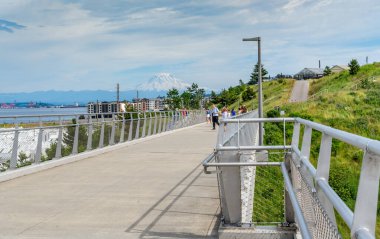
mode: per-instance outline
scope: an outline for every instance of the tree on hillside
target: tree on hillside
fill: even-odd
[[[256,96],[256,94],[252,87],[247,87],[247,89],[243,92],[242,97],[243,101],[248,101],[254,99]]]
[[[210,101],[214,104],[218,103],[218,96],[215,91],[211,91],[210,97]]]
[[[360,68],[360,66],[357,60],[356,59],[352,59],[349,63],[348,65],[350,69],[349,70],[350,75],[354,75],[357,74]]]
[[[240,85],[239,89],[241,92],[245,91],[246,87],[246,85],[242,80],[241,78],[239,81],[239,87]]]
[[[185,91],[181,94],[182,106],[188,109],[191,107],[191,100],[192,96],[190,92],[189,91]]]
[[[251,77],[248,83],[248,85],[253,85],[258,83],[258,79],[259,69],[258,64],[256,64],[252,73],[251,72]],[[262,78],[264,78],[264,76],[268,74],[268,72],[264,67],[264,65],[261,65],[261,68]]]
[[[199,109],[201,100],[204,98],[205,90],[201,88],[199,88],[197,84],[194,83],[191,85],[192,86],[187,88],[187,91],[190,95],[190,104],[189,106],[194,109]],[[186,94],[185,96],[187,96]]]
[[[330,75],[332,73],[330,67],[328,66],[326,66],[324,70],[323,75],[326,76]]]
[[[177,89],[173,88],[167,92],[167,96],[169,107],[171,110],[177,109],[181,107],[181,98]]]

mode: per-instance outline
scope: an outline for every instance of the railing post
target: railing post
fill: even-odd
[[[159,113],[159,122],[158,129],[158,133],[161,133],[162,127],[162,115],[160,111]]]
[[[181,123],[182,124],[178,127],[180,128],[184,127],[185,124],[184,119],[183,111],[179,111],[180,115],[179,113],[179,119]]]
[[[152,135],[151,134],[152,122],[151,112],[149,112],[149,121],[148,132],[148,136]]]
[[[220,190],[221,206],[223,217],[223,223],[228,224],[241,224],[242,220],[242,210],[241,177],[241,172],[240,167],[218,167],[217,170],[218,174],[217,174]],[[218,148],[222,146],[227,146],[231,145],[238,146],[240,145],[240,140],[238,139],[240,135],[240,124],[238,121],[237,126],[237,133],[234,137],[227,141],[225,136],[225,134],[229,132],[224,132],[224,127],[222,126],[218,128],[218,134],[216,148],[217,153],[216,158],[216,162],[220,163],[229,162],[240,162],[240,152],[236,151],[219,151],[218,153]]]
[[[305,160],[309,161],[310,153],[311,142],[312,132],[312,128],[306,125],[305,125],[303,137],[302,143],[301,154],[301,156],[304,158],[300,160],[306,159]]]
[[[167,130],[172,130],[173,121],[174,117],[173,118],[173,113],[174,112],[170,111],[168,113],[168,121]]]
[[[300,123],[296,122],[295,121],[293,128],[293,132],[291,145],[298,149],[299,145],[299,141],[300,129]]]
[[[177,112],[175,109],[173,112],[173,127],[171,128],[176,129],[177,127],[176,128],[177,125]]]
[[[223,223],[228,224],[240,224],[241,222],[242,211],[241,196],[241,182],[240,167],[217,167],[220,194],[221,202],[221,206],[223,217]],[[219,151],[216,156],[216,162],[239,162],[240,157],[238,151]],[[223,127],[219,127],[219,131],[223,131]],[[218,144],[222,142],[218,142]]]
[[[122,113],[122,125],[120,133],[120,138],[119,143],[120,143],[124,142],[125,130],[125,115],[126,114]]]
[[[10,169],[15,169],[17,166],[18,153],[19,129],[18,123],[17,122],[15,126],[14,137],[12,151],[10,162]]]
[[[146,114],[147,113],[143,112],[144,117],[143,118],[143,124],[142,133],[141,137],[144,138],[146,133]]]
[[[109,142],[109,145],[114,145],[115,143],[115,119],[116,121],[115,116],[116,115],[112,113],[112,117],[111,130],[111,134]]]
[[[74,143],[73,141],[72,155],[73,154],[77,154],[78,152],[78,146],[79,130],[79,119],[77,115],[75,118],[76,125],[75,123]]]
[[[153,134],[156,134],[157,132],[157,115],[155,111],[154,114],[154,125]]]
[[[351,230],[351,238],[360,238],[357,236],[363,232],[370,235],[375,239],[376,218],[377,214],[378,198],[379,183],[380,173],[380,156],[372,153],[367,149],[364,154],[363,158],[361,171],[360,175],[358,191],[356,200],[354,213],[353,224]]]
[[[130,113],[130,124],[128,137],[128,141],[131,141],[132,140],[133,128],[133,113]]]
[[[135,135],[135,139],[138,139],[139,138],[139,134],[140,122],[140,114],[141,113],[137,112],[137,117],[138,115],[137,122],[137,123]]]
[[[166,130],[166,113],[164,110],[163,115],[163,119],[162,132],[165,132]]]
[[[92,144],[93,128],[92,115],[88,115],[88,134],[87,147],[87,151],[91,150],[92,148]]]
[[[331,155],[332,137],[324,133],[322,135],[318,160],[316,174],[316,181],[320,180],[324,180],[328,183],[329,177],[330,163]],[[332,223],[336,226],[336,222],[334,210],[333,206],[329,200],[328,200],[323,191],[319,188],[318,184],[315,184],[317,194],[321,204],[322,204],[328,216]]]
[[[286,189],[285,191],[285,218],[286,222],[290,224],[295,223],[295,216],[293,207],[291,201],[289,193]],[[291,172],[291,157],[292,157],[290,153],[286,153],[285,158],[285,166],[288,172],[288,176],[289,175],[295,174]],[[291,177],[290,179],[293,186],[294,184],[294,182]],[[284,185],[285,189],[287,187]],[[285,182],[283,183],[285,184]]]
[[[39,127],[38,139],[37,143],[36,152],[34,160],[35,163],[39,163],[41,162],[42,150],[42,142],[43,134],[43,130],[42,125],[43,127],[42,121],[40,116],[39,119]]]
[[[101,128],[100,137],[99,144],[99,148],[102,148],[104,144],[104,139],[105,123],[104,114],[102,114],[101,117]]]
[[[55,159],[56,157],[57,159],[62,157],[62,148],[63,132],[63,127],[62,122],[63,124],[61,116],[59,116],[59,121],[60,127],[59,125],[58,139],[56,149]]]

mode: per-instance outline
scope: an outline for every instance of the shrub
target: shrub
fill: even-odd
[[[369,80],[369,78],[365,77],[367,78],[362,79],[360,82],[359,86],[363,89],[370,89],[374,86],[374,82]]]
[[[280,113],[279,110],[273,109],[271,110],[270,110],[266,113],[268,118],[275,118],[280,117]]]
[[[256,97],[256,93],[251,87],[247,87],[247,89],[242,93],[242,97],[243,101],[248,101],[254,99]]]
[[[350,75],[356,75],[358,72],[360,68],[360,65],[359,65],[357,60],[356,59],[352,59],[348,65],[350,69],[349,70]]]

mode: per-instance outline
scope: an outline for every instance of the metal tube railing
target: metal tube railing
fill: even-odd
[[[81,152],[116,144],[142,138],[147,136],[204,122],[203,111],[191,110],[193,111],[186,111],[186,124],[180,124],[176,115],[183,115],[182,111],[148,112],[121,112],[107,113],[61,114],[0,116],[0,122],[5,121],[8,127],[12,126],[15,128],[0,128],[0,137],[4,138],[0,142],[0,170],[4,171],[8,168],[14,169],[20,166],[19,153],[26,149],[28,154],[27,160],[31,163],[37,164],[46,159],[45,150],[49,148],[55,151],[53,156],[49,156],[48,161],[52,158],[60,158],[69,154],[73,155]],[[12,140],[12,148],[4,140]],[[154,123],[155,128],[154,132],[150,132]],[[67,135],[70,130],[73,135]],[[54,143],[56,148],[51,148]],[[53,141],[49,142],[46,138]],[[53,137],[49,135],[53,133]],[[66,144],[70,141],[70,145]],[[160,122],[159,126],[156,124]],[[39,132],[36,134],[32,132]]]
[[[377,201],[380,173],[380,141],[370,139],[299,118],[243,118],[222,119],[220,123],[237,124],[235,128],[230,126],[222,131],[221,126],[218,138],[218,142],[215,149],[216,151],[211,155],[202,163],[205,173],[209,173],[206,168],[213,166],[218,167],[270,166],[278,166],[277,162],[211,162],[219,152],[253,152],[263,150],[276,150],[283,149],[292,152],[292,161],[301,175],[306,173],[305,177],[311,177],[313,181],[308,183],[312,188],[312,192],[317,191],[317,195],[327,199],[341,216],[351,230],[351,234],[353,238],[374,238],[374,234],[376,221]],[[363,160],[354,214],[350,209],[328,183],[328,177],[330,166],[331,142],[333,138],[364,150]],[[259,123],[260,122],[268,123],[271,122],[283,122],[284,136],[283,134],[284,145],[261,146],[253,145],[241,145],[241,137],[247,137],[245,124]],[[321,145],[320,157],[325,157],[318,159],[318,169],[314,168],[309,160],[313,129],[323,133]],[[285,125],[288,122],[295,124],[292,141],[292,145],[286,145]],[[291,202],[297,214],[299,224],[304,223],[299,219],[303,211],[295,203],[297,198],[292,190],[288,190]],[[312,233],[307,229],[307,224],[299,225],[304,238],[311,238]],[[287,189],[292,185],[289,177],[285,171],[285,164],[281,165]],[[302,149],[298,149],[299,136],[300,132],[300,124],[305,127],[304,134],[302,140]],[[329,209],[328,202],[323,201],[321,205],[326,207],[327,214],[334,217],[334,211]],[[335,219],[332,220],[331,222],[335,223]]]

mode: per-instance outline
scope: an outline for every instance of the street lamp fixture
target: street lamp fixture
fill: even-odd
[[[259,118],[263,118],[263,110],[262,91],[262,85],[261,58],[261,38],[259,37],[255,37],[253,38],[244,38],[241,40],[246,41],[256,41],[258,44],[258,114]],[[259,122],[259,144],[260,146],[263,145],[263,123],[261,122]]]

